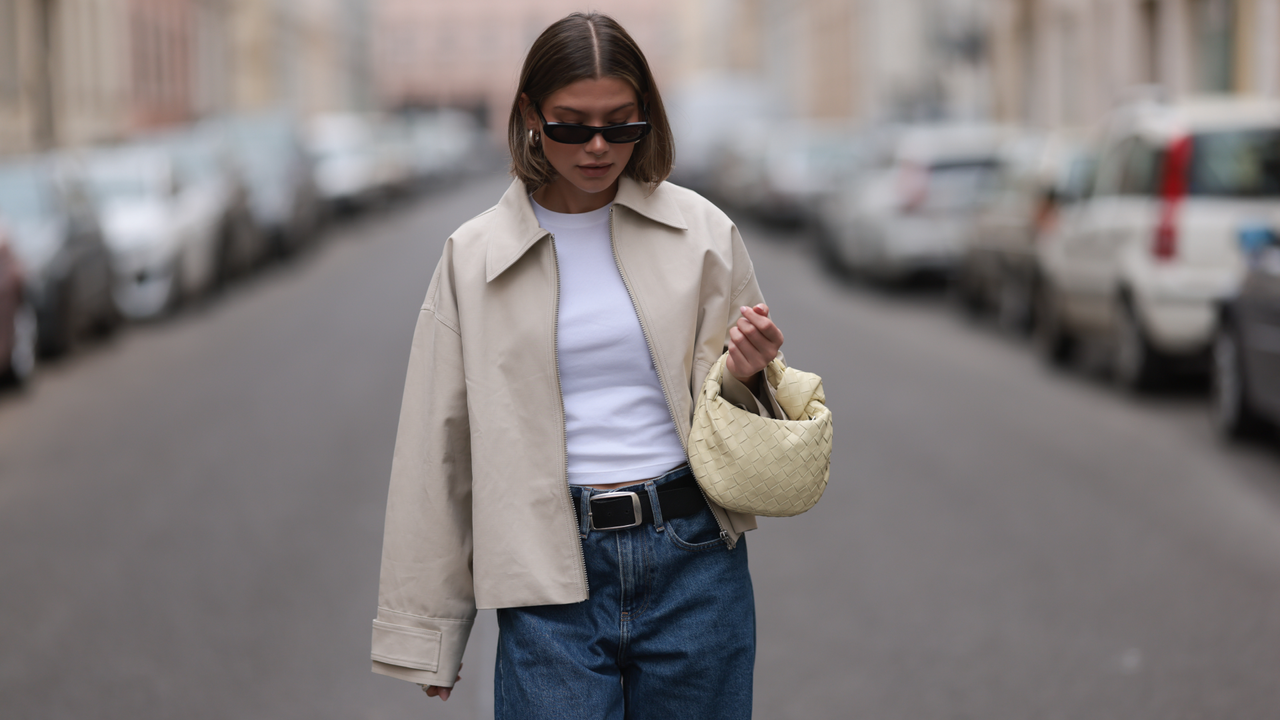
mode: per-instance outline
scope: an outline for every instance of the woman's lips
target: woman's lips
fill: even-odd
[[[601,177],[606,175],[612,166],[612,162],[607,164],[595,165],[580,165],[578,166],[581,172],[588,177]]]

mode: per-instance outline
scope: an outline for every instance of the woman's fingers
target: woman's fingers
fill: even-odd
[[[729,371],[739,379],[751,377],[762,370],[776,357],[784,339],[780,330],[774,322],[768,317],[769,307],[762,303],[752,307],[740,306],[741,316],[729,330],[729,358],[727,364]]]
[[[743,339],[734,344],[745,362],[749,364],[752,369],[749,374],[753,374],[764,368],[768,363],[770,359],[765,351],[755,346],[753,342]]]
[[[739,319],[735,325],[730,329],[730,341],[740,344],[745,355],[750,358],[753,351],[763,357],[766,364],[777,356],[781,343],[781,335],[767,318],[761,318],[770,325],[763,328],[745,318]]]
[[[767,354],[772,350],[776,351],[771,343],[761,332],[757,327],[744,318],[740,318],[735,327],[731,330],[736,330],[743,338],[739,341],[762,354]],[[748,348],[744,347],[744,351]]]
[[[731,328],[728,367],[731,373],[740,379],[750,377],[764,369],[768,362],[759,351],[750,342],[746,340],[737,328]]]
[[[427,696],[432,697],[440,697],[443,701],[447,701],[451,693],[451,688],[436,686],[428,686],[426,689]],[[459,682],[461,678],[460,673],[455,677],[455,682]],[[462,667],[464,665],[460,662],[459,671]]]
[[[762,304],[754,308],[740,307],[741,317],[737,324],[749,338],[753,338],[753,343],[760,347],[760,342],[755,342],[756,337],[775,348],[781,347],[784,340],[782,333],[775,323],[768,316],[768,308]]]
[[[753,372],[746,361],[742,357],[740,352],[735,348],[731,346],[728,352],[729,356],[726,365],[726,367],[732,375],[744,382],[758,371]]]

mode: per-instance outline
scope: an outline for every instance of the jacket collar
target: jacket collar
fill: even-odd
[[[538,225],[526,186],[518,177],[511,184],[494,209],[495,220],[501,230],[489,239],[486,257],[486,283],[494,280],[528,251],[536,242],[550,233]],[[688,230],[682,214],[667,189],[661,185],[650,194],[646,186],[624,175],[620,178],[618,191],[614,201],[615,206],[625,207],[651,220],[678,230]]]

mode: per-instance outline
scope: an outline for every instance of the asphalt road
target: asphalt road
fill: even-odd
[[[747,224],[744,231],[793,365],[822,373],[837,422],[830,490],[816,509],[798,519],[766,520],[748,538],[758,606],[757,718],[1214,720],[1280,717],[1280,452],[1266,446],[1226,447],[1210,436],[1201,399],[1186,391],[1141,400],[1120,395],[1089,374],[1048,372],[1016,340],[962,322],[930,293],[885,294],[826,279],[796,237]],[[265,274],[215,303],[158,324],[129,329],[107,345],[45,370],[30,393],[0,397],[0,711],[3,718],[484,718],[491,686],[493,618],[482,613],[456,695],[447,703],[427,699],[413,686],[369,673],[368,653],[387,479],[403,376],[416,313],[443,240],[454,227],[497,200],[507,179],[494,177],[458,185],[382,213],[343,223],[304,261]]]

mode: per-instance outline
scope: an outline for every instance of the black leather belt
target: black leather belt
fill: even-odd
[[[653,522],[653,514],[648,492],[617,491],[592,495],[589,502],[589,519],[591,530],[616,530],[634,527]],[[656,491],[663,518],[676,518],[689,516],[709,507],[691,474],[662,486]],[[575,503],[575,513],[579,509]]]

